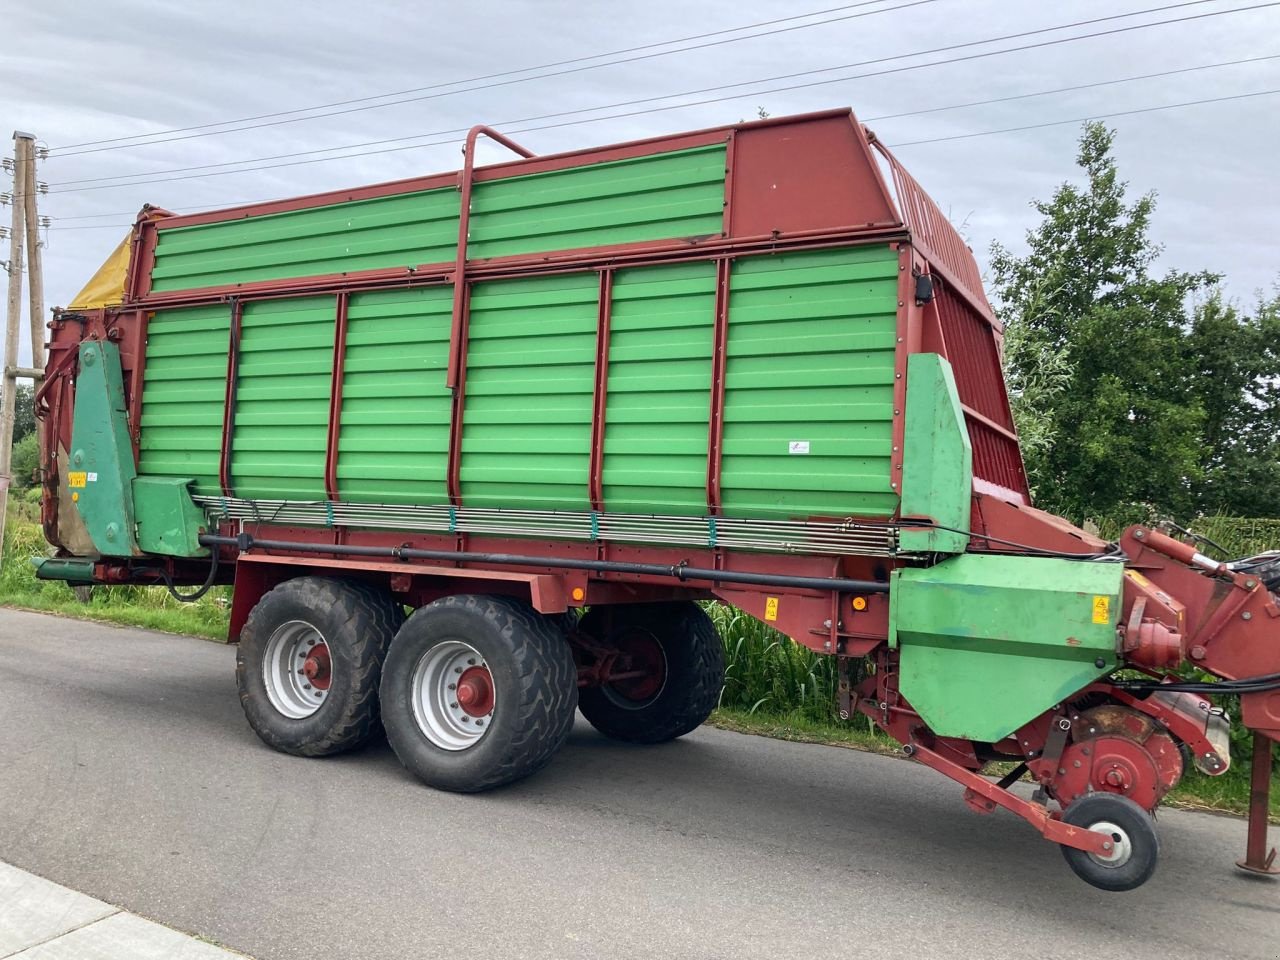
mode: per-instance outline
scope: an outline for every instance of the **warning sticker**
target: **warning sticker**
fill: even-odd
[[[776,621],[778,617],[779,597],[767,597],[765,609],[765,621]]]
[[[1109,623],[1110,617],[1109,618],[1110,597],[1103,595],[1095,595],[1093,599],[1092,610],[1092,622],[1096,624],[1104,624]]]
[[[810,452],[810,441],[790,441],[788,451],[790,455],[808,455]]]
[[[82,488],[86,487],[88,475],[87,472],[79,471],[72,471],[68,473],[68,488]]]

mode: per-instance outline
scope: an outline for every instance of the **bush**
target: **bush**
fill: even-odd
[[[14,489],[24,489],[33,486],[35,473],[39,466],[39,450],[37,433],[31,432],[14,444],[12,455],[11,484]]]

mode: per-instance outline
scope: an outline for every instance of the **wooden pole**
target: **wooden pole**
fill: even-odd
[[[14,136],[15,149],[13,179],[8,290],[3,368],[3,394],[0,406],[0,564],[3,560],[2,548],[7,517],[8,495],[12,471],[12,442],[16,409],[16,394],[22,294],[23,248],[27,234],[26,213],[29,198],[25,197],[28,166],[34,171],[34,138],[30,135],[15,131]]]
[[[29,306],[28,313],[32,352],[31,367],[42,372],[46,364],[43,332],[44,314],[44,297],[42,271],[42,256],[39,238],[39,219],[37,205],[39,188],[36,166],[37,157],[34,139],[27,137],[24,185],[24,213],[26,229],[26,253],[28,302]]]

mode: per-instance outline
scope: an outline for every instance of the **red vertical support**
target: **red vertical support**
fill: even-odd
[[[147,330],[151,313],[141,310],[134,313],[132,324],[120,323],[119,328],[125,331],[126,340],[125,344],[131,357],[127,418],[132,444],[135,463],[140,459],[140,425],[142,406],[142,393],[144,385],[145,361]]]
[[[1237,866],[1250,873],[1272,876],[1280,875],[1280,867],[1276,866],[1276,850],[1268,847],[1267,841],[1269,814],[1269,801],[1272,759],[1272,741],[1261,733],[1254,731],[1253,738],[1251,781],[1251,795],[1249,811],[1246,857],[1237,862]]]
[[[220,485],[224,496],[230,497],[234,496],[230,467],[234,434],[239,350],[243,308],[240,298],[233,298],[231,302],[227,371],[227,378],[224,403],[224,415],[219,470]]]
[[[607,268],[600,271],[596,350],[593,395],[593,405],[589,479],[589,496],[593,512],[604,510],[603,471],[607,394],[613,270]]]
[[[906,374],[908,356],[922,350],[922,309],[915,303],[914,276],[915,259],[912,247],[902,242],[898,247],[899,279],[897,289],[897,314],[893,393],[893,418],[891,464],[891,486],[894,493],[901,496],[904,453],[906,400]]]
[[[722,227],[723,237],[732,237],[733,219],[734,168],[735,160],[736,131],[730,131],[726,145],[725,170],[725,180]]]
[[[462,452],[463,426],[465,406],[466,359],[468,344],[470,286],[464,284],[461,309],[461,323],[458,329],[457,371],[453,388],[446,482],[451,505],[461,505],[460,477],[460,464]]]
[[[447,373],[446,386],[451,389],[457,388],[461,375],[466,305],[466,267],[471,203],[474,181],[476,142],[482,134],[525,158],[534,157],[533,153],[506,137],[483,125],[477,125],[468,132],[464,149],[464,165],[460,175],[460,193],[459,228],[454,271],[452,277],[454,288],[450,348]]]
[[[326,494],[330,501],[339,500],[337,473],[338,454],[343,398],[343,387],[349,303],[349,294],[345,292],[337,294],[336,301],[335,334],[331,378],[331,389],[324,475]]]
[[[712,515],[719,514],[721,506],[721,473],[724,418],[725,382],[727,358],[731,262],[730,258],[720,258],[716,263],[715,313],[712,361],[712,373],[708,435],[707,496],[708,510]]]

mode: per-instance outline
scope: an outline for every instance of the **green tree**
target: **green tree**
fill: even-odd
[[[1196,363],[1196,393],[1205,412],[1200,466],[1203,481],[1198,491],[1197,508],[1205,514],[1223,513],[1251,517],[1280,516],[1280,291],[1269,300],[1261,299],[1251,317],[1215,293],[1196,307],[1187,343]]]
[[[34,407],[34,388],[29,384],[19,384],[16,389],[15,402],[15,420],[12,440],[16,443],[35,430],[36,426]]]
[[[1089,123],[1081,136],[1077,161],[1086,182],[1059,186],[1050,200],[1034,203],[1042,222],[1026,235],[1028,252],[1020,257],[997,243],[992,247],[992,270],[1000,315],[1006,327],[1005,362],[1030,480],[1040,505],[1078,521],[1090,516],[1144,512],[1150,508],[1182,514],[1192,509],[1206,467],[1200,446],[1207,419],[1203,393],[1197,390],[1196,361],[1189,343],[1187,305],[1190,295],[1209,287],[1218,279],[1209,273],[1170,272],[1158,278],[1150,271],[1160,249],[1148,236],[1156,196],[1151,192],[1127,203],[1127,184],[1119,179],[1112,149],[1114,133],[1100,123]]]

